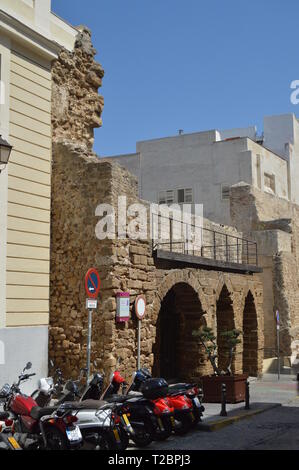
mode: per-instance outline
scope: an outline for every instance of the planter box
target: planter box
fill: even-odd
[[[227,376],[205,376],[201,377],[203,392],[203,402],[210,403],[221,403],[221,388],[222,384],[226,384],[226,403],[236,403],[245,401],[246,386],[246,382],[248,378],[248,374],[237,374],[239,375]]]

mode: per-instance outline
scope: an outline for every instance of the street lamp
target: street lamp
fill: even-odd
[[[8,163],[12,148],[12,147],[8,142],[3,139],[1,135],[0,136],[0,166],[4,165],[4,167],[2,167],[2,171],[7,164]],[[0,174],[1,172],[1,167],[0,168]]]

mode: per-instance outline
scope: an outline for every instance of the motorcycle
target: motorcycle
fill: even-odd
[[[198,423],[201,418],[204,408],[201,404],[202,396],[201,390],[196,385],[188,384],[175,384],[173,385],[168,385],[167,396],[166,398],[168,405],[174,409],[174,420],[175,418],[174,432],[179,435],[185,434]],[[135,391],[141,391],[141,387],[146,387],[146,381],[153,379],[147,368],[142,368],[135,373],[133,380],[128,392]]]
[[[174,426],[174,408],[167,402],[165,398],[168,385],[164,379],[154,379],[150,387],[136,390],[135,385],[139,379],[138,374],[133,373],[133,381],[129,389],[127,389],[128,384],[118,371],[114,371],[111,375],[109,384],[101,397],[103,399],[122,399],[127,396],[127,401],[131,406],[130,410],[133,424],[135,416],[139,421],[139,433],[136,429],[137,440],[135,440],[136,445],[143,446],[147,445],[153,440],[163,441],[167,439],[172,433]],[[151,420],[144,414],[151,410]],[[118,395],[121,388],[122,395]],[[143,413],[141,414],[140,408],[143,409]],[[138,421],[135,426],[138,427]],[[134,402],[135,407],[132,406]]]
[[[101,394],[95,391],[98,390],[97,382],[102,382],[102,376],[96,373],[86,388],[81,392],[79,386],[81,379],[82,369],[80,373],[80,377],[78,381],[68,381],[63,385],[62,375],[60,369],[56,369],[55,376],[59,378],[55,382],[51,377],[39,379],[38,389],[33,392],[32,396],[40,406],[44,407],[50,404],[60,405],[64,403],[71,403],[77,410],[77,423],[81,431],[83,437],[85,449],[92,448],[103,450],[125,450],[129,442],[129,436],[133,436],[134,432],[126,412],[126,407],[121,403],[109,403],[99,399]]]
[[[0,396],[4,401],[4,411],[10,412],[10,416],[14,423],[14,436],[16,436],[21,446],[26,449],[47,449],[51,450],[62,449],[75,449],[81,447],[82,441],[82,437],[80,429],[76,424],[77,420],[74,407],[66,404],[54,407],[40,408],[32,397],[26,395],[21,392],[20,384],[36,374],[29,374],[24,371],[31,369],[32,364],[28,362],[15,383],[11,386],[5,385],[0,392]]]
[[[191,400],[193,411],[194,421],[193,419],[193,424],[194,428],[200,421],[206,408],[202,405],[203,395],[202,390],[199,386],[195,384],[183,383],[176,383],[178,384],[173,384],[169,386],[169,391],[170,395],[175,395],[178,393],[185,394],[188,399]]]
[[[13,435],[13,420],[10,419],[10,416],[8,412],[0,412],[0,450],[22,450],[21,446],[19,444],[16,439]]]

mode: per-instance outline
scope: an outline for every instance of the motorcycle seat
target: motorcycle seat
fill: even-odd
[[[170,384],[169,387],[169,391],[183,390],[187,391],[185,390],[191,389],[194,385],[186,383],[178,383],[174,384]]]
[[[50,415],[54,414],[52,413],[57,410],[57,407],[46,407],[42,408],[38,406],[36,406],[32,408],[30,412],[30,417],[34,419],[34,420],[38,420],[44,416]]]
[[[128,400],[128,396],[124,395],[112,395],[106,399],[108,403],[123,403],[127,401]]]
[[[143,397],[143,394],[141,392],[135,391],[130,391],[127,396],[130,398],[139,398]]]
[[[80,410],[85,409],[96,410],[107,404],[107,401],[99,400],[95,400],[90,399],[79,402],[68,402],[64,403],[64,407],[73,410]]]

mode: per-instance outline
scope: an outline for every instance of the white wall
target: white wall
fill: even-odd
[[[252,175],[253,177],[252,182],[253,186],[258,188],[266,192],[270,192],[265,185],[264,182],[265,173],[275,177],[275,194],[281,198],[288,199],[288,165],[287,161],[275,154],[250,140],[248,140],[248,147],[252,154]]]
[[[148,200],[158,202],[158,191],[193,187],[194,203],[203,204],[204,216],[214,221],[225,224],[229,223],[229,200],[222,200],[222,185],[232,185],[240,181],[251,182],[251,165],[250,154],[247,154],[247,139],[238,139],[230,141],[216,141],[216,131],[199,133],[185,134],[179,136],[137,143],[137,151],[141,153],[142,175],[142,197]]]
[[[203,216],[218,223],[229,225],[230,220],[229,200],[222,200],[222,185],[230,186],[243,181],[265,191],[271,191],[264,185],[265,173],[275,177],[275,194],[279,197],[288,199],[290,190],[287,157],[283,158],[255,142],[256,134],[256,127],[250,127],[220,131],[214,130],[138,142],[136,148],[137,154],[112,157],[139,178],[140,197],[146,200],[158,202],[158,191],[193,188],[194,203],[203,204]],[[295,125],[291,114],[265,119],[265,139],[268,146],[277,152],[282,152],[286,141],[295,142],[290,149],[294,152],[298,152],[291,160],[293,175],[293,185],[297,186],[299,194],[299,125],[295,118]],[[293,125],[297,126],[298,130],[296,134],[298,138],[294,140]]]
[[[219,131],[221,141],[222,140],[224,140],[228,138],[241,137],[248,137],[254,140],[255,140],[256,136],[256,127],[254,126],[250,126],[246,128],[238,128],[226,130],[223,130]]]
[[[285,115],[271,116],[264,117],[264,146],[281,155],[288,161],[290,166],[289,170],[290,174],[290,195],[291,201],[299,204],[299,127],[298,122],[294,114],[283,114]]]

